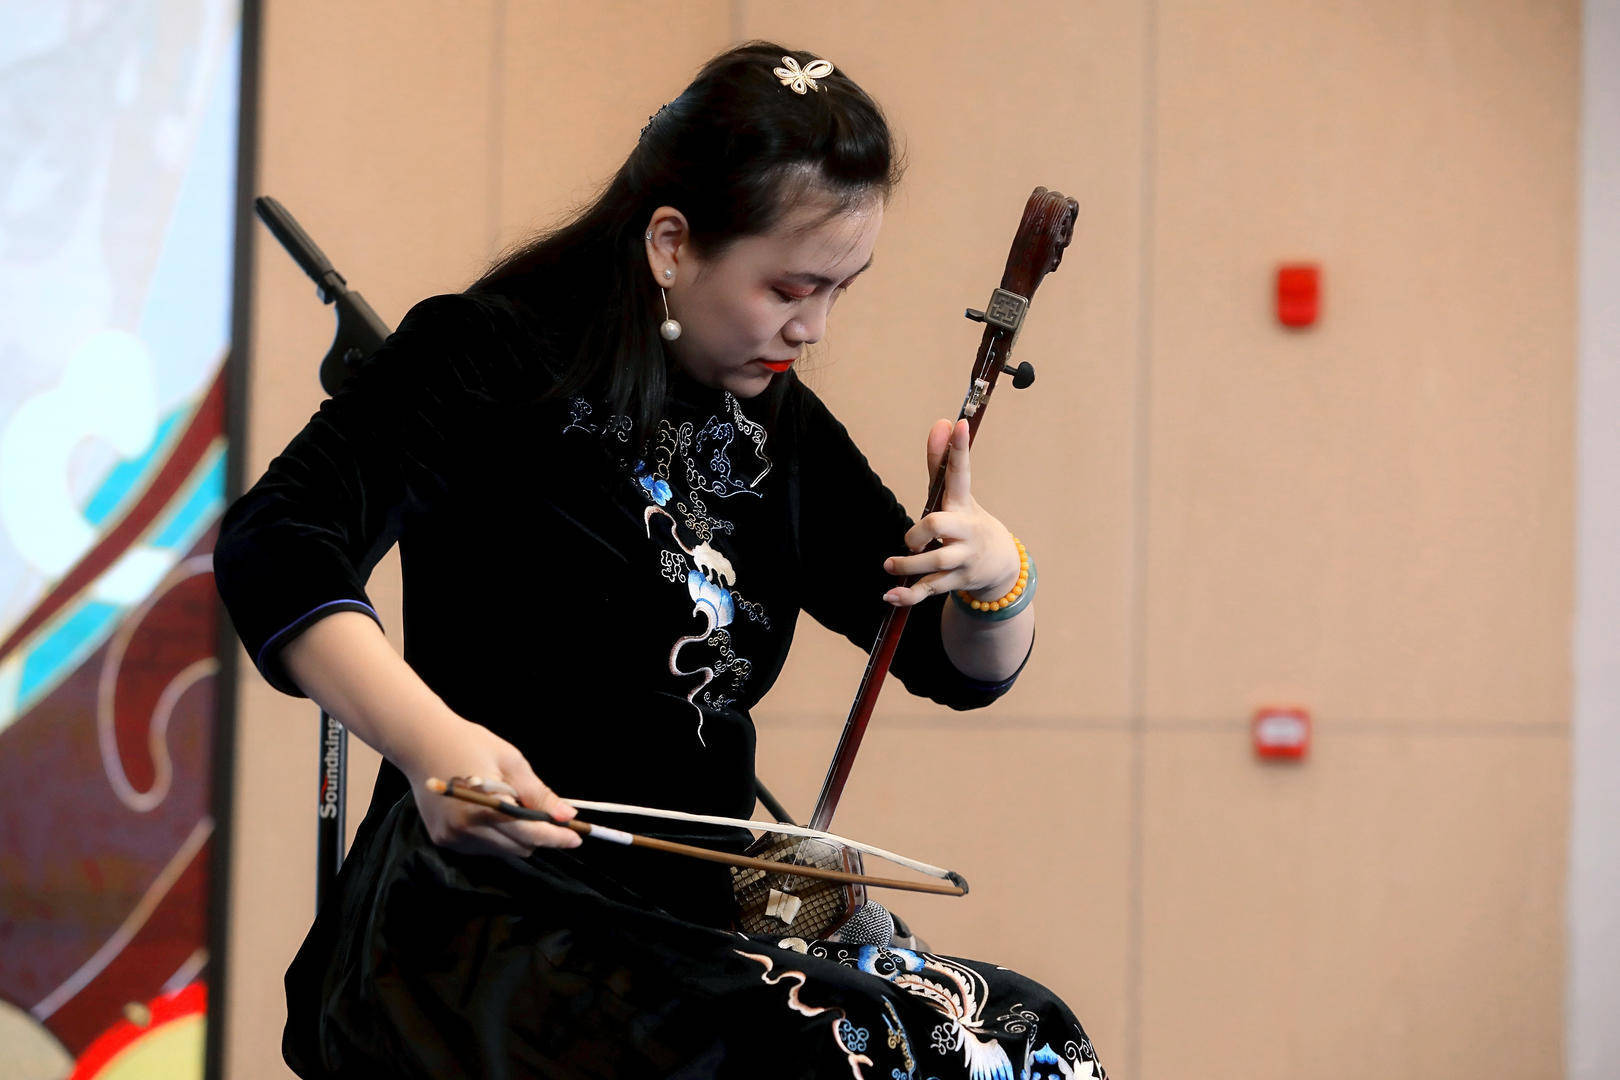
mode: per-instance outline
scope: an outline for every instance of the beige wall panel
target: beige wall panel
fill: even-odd
[[[931,422],[958,410],[982,329],[962,318],[964,307],[983,307],[1001,274],[1025,201],[1037,184],[1066,192],[1081,202],[1081,226],[1062,266],[1039,290],[1014,358],[1035,364],[1039,381],[1027,392],[1001,381],[973,457],[975,496],[1030,546],[1041,574],[1039,658],[998,711],[1064,716],[1116,717],[1128,709],[1131,400],[1138,303],[1141,18],[1133,3],[1025,4],[1011,33],[1006,13],[966,2],[931,4],[830,3],[804,6],[741,2],[738,34],[811,50],[845,68],[883,107],[908,152],[910,170],[887,214],[873,269],[841,301],[831,330],[804,373],[907,507],[918,513],[927,489],[923,442]],[[824,674],[861,664],[854,650],[804,619],[794,658],[776,695],[842,715],[855,684]],[[882,706],[889,714],[929,715],[934,706],[899,694]]]
[[[886,892],[874,898],[897,911],[939,952],[993,962],[1017,970],[1051,987],[1073,1008],[1110,1069],[1123,1064],[1126,954],[1128,835],[1120,808],[1128,802],[1130,739],[1124,731],[1010,721],[989,731],[963,717],[873,725],[832,830],[956,870],[968,878],[972,891],[964,899]],[[830,752],[824,732],[810,725],[760,723],[759,774],[792,812],[803,817],[818,791]],[[869,859],[867,869],[877,874],[885,864]]]
[[[1486,1076],[1508,1071],[1533,1077],[1561,1077],[1564,859],[1569,746],[1562,734],[1483,735],[1408,731],[1323,733],[1303,765],[1263,766],[1252,759],[1241,731],[1151,731],[1145,739],[1141,1076],[1146,1080],[1222,1075],[1323,1080],[1379,1075],[1416,1078]]]
[[[277,196],[390,325],[420,297],[460,287],[487,255],[493,4],[371,3],[355,4],[274,3],[264,13],[258,192]],[[260,680],[242,655],[225,1065],[232,1078],[289,1077],[279,1053],[285,1008],[281,976],[314,916],[314,759],[318,727],[314,705],[276,693]],[[254,327],[246,472],[250,483],[317,408],[322,397],[315,370],[331,341],[334,316],[314,298],[310,283],[261,227],[256,227]],[[397,556],[390,554],[371,579],[370,592],[397,646],[400,627]],[[357,824],[375,774],[376,756],[351,739],[350,827]]]
[[[459,289],[480,270],[488,253],[490,174],[494,151],[492,51],[496,37],[492,0],[447,5],[428,0],[380,0],[334,5],[306,1],[266,4],[259,192],[275,195],[297,216],[348,279],[392,326],[422,296]],[[289,363],[302,378],[305,356],[288,357],[260,355],[260,366]]]
[[[671,4],[637,0],[589,3],[549,0],[503,4],[501,158],[499,181],[500,245],[510,245],[567,216],[590,200],[628,157],[650,115],[684,88],[704,62],[727,45],[727,5],[720,2]]]
[[[1578,42],[1577,4],[1533,2],[1212,5],[1169,0],[1158,7],[1157,116],[1146,689],[1149,716],[1187,720],[1240,714],[1263,698],[1298,698],[1328,715],[1359,718],[1565,722],[1571,589],[1574,169]],[[1302,257],[1323,263],[1324,313],[1316,329],[1287,333],[1271,315],[1273,265]]]

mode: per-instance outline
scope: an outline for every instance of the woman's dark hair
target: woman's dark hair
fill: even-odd
[[[799,95],[772,72],[791,56],[803,69],[816,55],[756,39],[712,58],[683,92],[655,115],[626,160],[597,196],[571,219],[501,257],[468,291],[510,295],[533,313],[558,379],[553,395],[588,391],[602,395],[612,412],[631,418],[637,446],[652,436],[666,409],[668,359],[657,330],[664,317],[659,288],[648,270],[643,233],[654,209],[666,203],[685,214],[694,250],[704,259],[718,258],[739,239],[771,232],[788,212],[809,197],[831,198],[824,221],[877,194],[886,203],[904,169],[879,106],[840,69],[815,79],[820,89]],[[778,376],[770,392],[779,393],[786,381]]]

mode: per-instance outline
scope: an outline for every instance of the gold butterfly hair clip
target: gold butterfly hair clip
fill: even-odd
[[[821,59],[814,59],[801,69],[796,59],[790,56],[783,56],[782,61],[785,66],[772,69],[774,75],[779,78],[783,86],[790,88],[797,94],[804,95],[807,90],[820,90],[816,79],[823,78],[832,72],[834,68],[831,62]]]

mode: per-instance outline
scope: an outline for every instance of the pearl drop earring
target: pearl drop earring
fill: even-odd
[[[660,325],[659,332],[665,341],[673,341],[679,338],[683,328],[679,322],[670,317],[667,299],[667,290],[660,289],[660,293],[663,300],[666,313],[666,320]],[[666,269],[666,275],[671,274]]]

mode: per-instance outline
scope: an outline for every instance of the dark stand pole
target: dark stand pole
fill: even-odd
[[[783,806],[756,776],[755,781],[756,797],[777,822],[784,824],[796,824]]]
[[[321,776],[320,795],[318,804],[316,898],[317,912],[323,906],[345,854],[346,771],[348,738],[345,727],[323,710],[320,714],[321,720],[320,742]]]
[[[328,394],[335,394],[359,362],[378,349],[391,331],[359,293],[347,288],[346,281],[288,211],[274,198],[264,196],[254,199],[254,209],[264,224],[318,287],[317,294],[323,303],[335,305],[337,325],[334,341],[318,368],[321,385]],[[317,845],[316,906],[320,910],[344,858],[346,784],[347,733],[342,724],[322,710],[318,756],[320,781],[317,805]]]

